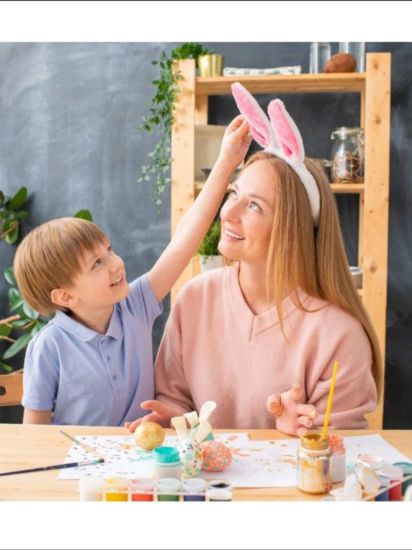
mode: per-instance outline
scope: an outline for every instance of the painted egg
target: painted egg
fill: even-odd
[[[198,474],[202,467],[202,457],[203,455],[200,446],[192,440],[183,441],[180,447],[180,457],[182,464],[183,473],[184,477],[193,477]]]
[[[135,441],[137,446],[142,448],[146,450],[151,450],[158,446],[162,444],[165,438],[165,432],[162,426],[156,423],[152,422],[142,422],[135,431],[134,435]]]
[[[215,441],[206,441],[202,443],[201,447],[203,454],[203,464],[202,469],[204,470],[217,472],[225,470],[232,462],[232,457],[231,450],[226,446],[222,443]]]

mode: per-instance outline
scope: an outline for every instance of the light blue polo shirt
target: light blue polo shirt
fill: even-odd
[[[152,339],[152,329],[154,321],[164,308],[157,302],[149,283],[147,273],[131,283],[128,297],[115,305],[106,334],[102,335],[86,327],[63,312],[57,312],[53,319],[42,329],[28,345],[24,367],[24,389],[22,406],[36,410],[53,410],[53,424],[94,425],[120,426],[148,413],[139,407],[142,401],[154,398],[154,381]]]

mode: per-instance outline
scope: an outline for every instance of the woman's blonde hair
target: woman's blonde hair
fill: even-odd
[[[273,223],[268,255],[266,276],[268,297],[275,301],[278,312],[282,331],[284,331],[281,305],[285,295],[292,294],[297,307],[306,311],[299,299],[297,289],[300,288],[308,294],[333,304],[355,317],[362,325],[368,336],[372,350],[372,372],[379,396],[382,389],[382,361],[377,336],[370,319],[355,287],[350,272],[341,232],[335,200],[325,173],[318,162],[305,158],[305,165],[314,177],[320,193],[321,207],[318,227],[314,228],[308,197],[304,187],[296,173],[283,160],[264,152],[257,152],[251,156],[245,164],[245,168],[254,162],[262,160],[267,161],[274,171],[274,182],[276,189]]]
[[[14,272],[20,292],[24,300],[35,310],[44,315],[50,315],[59,309],[64,309],[52,302],[50,293],[53,289],[67,287],[71,285],[75,276],[80,272],[82,256],[86,250],[93,251],[98,243],[104,243],[108,240],[104,232],[93,223],[79,218],[60,218],[45,223],[32,230],[23,240],[17,249],[13,265]]]

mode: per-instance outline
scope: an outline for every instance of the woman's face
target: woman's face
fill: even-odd
[[[231,259],[235,260],[259,263],[266,261],[272,226],[274,212],[275,198],[274,172],[268,161],[261,160],[255,162],[246,168],[233,185],[233,189],[221,210],[221,236],[218,248],[221,253]]]

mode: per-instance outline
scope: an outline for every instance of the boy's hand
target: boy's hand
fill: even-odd
[[[276,429],[288,435],[292,435],[303,436],[313,425],[313,420],[318,414],[316,408],[312,405],[303,404],[299,402],[303,394],[303,391],[298,383],[294,383],[289,391],[269,396],[266,403],[267,410],[276,417]]]
[[[234,170],[243,160],[249,148],[252,138],[249,132],[249,125],[243,115],[239,115],[233,119],[227,127],[224,134],[219,155],[218,161],[228,162],[232,164]]]
[[[132,422],[126,422],[123,426],[132,433],[135,432],[136,428],[143,422],[148,421],[155,422],[165,427],[169,427],[171,418],[175,416],[181,416],[185,411],[180,408],[167,403],[155,400],[149,400],[141,403],[140,405],[142,409],[152,410],[152,412]]]

